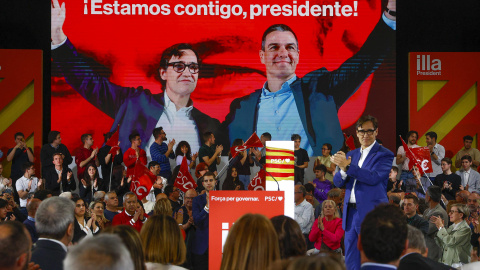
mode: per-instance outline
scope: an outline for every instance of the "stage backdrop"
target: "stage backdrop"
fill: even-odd
[[[118,122],[136,123],[132,127],[144,129],[146,119],[121,110],[130,104],[124,99],[113,105],[93,89],[105,80],[119,86],[136,89],[140,86],[148,90],[147,95],[163,93],[158,74],[159,62],[162,51],[173,44],[184,42],[192,43],[203,61],[197,85],[191,96],[195,108],[220,122],[224,121],[233,100],[250,94],[263,86],[266,80],[265,67],[260,61],[259,54],[263,32],[271,25],[280,23],[289,25],[297,35],[300,52],[296,75],[302,77],[308,73],[323,67],[332,72],[361,49],[367,38],[381,18],[383,8],[380,0],[360,1],[296,1],[280,0],[274,1],[258,0],[234,1],[230,0],[216,1],[138,1],[87,0],[83,1],[65,1],[66,17],[63,30],[82,57],[70,71],[52,64],[52,129],[61,131],[64,144],[75,154],[75,149],[81,145],[80,134],[92,132],[99,147],[103,139],[101,134],[114,129]],[[332,126],[344,129],[351,127],[362,114],[372,114],[379,118],[381,125],[380,137],[388,148],[395,148],[395,58],[393,47],[392,51],[373,75],[368,76],[349,99],[338,110],[338,115],[323,115],[324,107],[313,110],[306,109],[307,119],[313,115]],[[81,96],[69,78],[83,73],[96,79],[82,85],[90,92]],[[342,136],[336,136],[328,140],[315,142],[320,145],[329,142],[341,148]],[[142,131],[142,147],[146,147],[153,127]],[[130,131],[125,127],[121,132],[122,148],[128,147],[126,140]],[[217,142],[221,141],[230,144],[237,134],[230,134],[230,138],[217,138]],[[290,140],[289,135],[300,131],[287,129],[288,138],[272,138],[276,140]],[[333,99],[332,94],[317,98],[329,102]],[[193,130],[185,130],[186,134],[198,134]],[[310,128],[321,123],[312,121]],[[166,127],[167,138],[171,131]],[[301,143],[305,143],[308,139],[304,137]],[[147,108],[140,103],[138,107]],[[349,91],[342,88],[337,91]],[[310,98],[309,102],[318,102]],[[115,92],[117,98],[121,93]],[[156,99],[164,97],[159,94]]]
[[[430,131],[435,131],[438,136],[437,142],[446,148],[446,157],[453,158],[459,150],[463,148],[463,137],[468,134],[474,138],[472,147],[476,148],[478,144],[478,135],[480,131],[480,121],[478,116],[480,115],[478,82],[480,81],[480,53],[446,52],[413,52],[409,54],[410,86],[410,129],[418,131],[420,137],[417,144],[425,146],[425,134]]]

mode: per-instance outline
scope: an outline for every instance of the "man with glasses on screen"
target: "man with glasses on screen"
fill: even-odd
[[[219,121],[208,116],[194,107],[190,96],[196,88],[200,69],[200,59],[197,53],[190,44],[184,43],[176,44],[166,49],[162,54],[158,70],[163,92],[159,94],[153,94],[141,86],[137,88],[125,87],[114,84],[107,78],[95,73],[95,64],[88,60],[76,51],[74,46],[63,32],[63,26],[65,19],[65,2],[60,6],[58,0],[54,0],[52,10],[52,31],[51,29],[53,69],[59,71],[69,85],[93,105],[114,119],[111,131],[120,126],[119,139],[121,148],[124,152],[129,146],[128,135],[135,130],[139,133],[142,141],[148,143],[141,148],[149,150],[154,140],[152,133],[153,129],[160,126],[173,138],[178,142],[185,140],[189,142],[193,153],[197,152],[201,144],[200,135],[207,131],[212,131],[216,133],[219,127]]]
[[[336,70],[331,72],[324,68],[313,71],[301,78],[296,75],[296,69],[299,62],[300,48],[297,36],[291,28],[284,24],[276,24],[269,27],[263,34],[261,48],[259,54],[261,62],[265,65],[267,81],[262,88],[247,96],[236,99],[231,103],[230,111],[223,124],[230,134],[230,143],[236,138],[247,139],[254,131],[258,134],[269,131],[275,139],[287,141],[292,133],[299,134],[303,139],[300,147],[306,150],[310,156],[322,155],[321,147],[325,143],[331,143],[335,151],[342,147],[343,139],[341,127],[337,113],[341,106],[380,65],[395,43],[396,13],[396,7],[395,0],[389,0],[380,20],[368,38],[358,52],[344,63]]]

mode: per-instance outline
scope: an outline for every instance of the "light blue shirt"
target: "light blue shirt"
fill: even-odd
[[[298,134],[302,137],[300,147],[306,150],[309,156],[313,156],[313,151],[308,140],[307,135],[302,124],[290,85],[298,78],[295,76],[283,84],[280,90],[276,92],[270,92],[267,88],[267,81],[263,87],[259,103],[257,104],[258,114],[256,133],[261,134],[268,131],[272,136],[272,140],[279,141],[291,141],[291,134]]]

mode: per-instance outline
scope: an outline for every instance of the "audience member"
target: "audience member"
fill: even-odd
[[[472,157],[467,155],[466,155],[461,158],[462,168],[455,173],[461,177],[461,181],[460,190],[467,190],[470,192],[476,192],[480,194],[480,173],[472,169],[471,170],[472,161]]]
[[[425,198],[425,194],[428,187],[432,185],[432,182],[427,178],[429,177],[421,176],[421,175],[417,167],[417,166],[414,165],[412,169],[413,174],[416,182],[416,189],[412,192],[411,193],[415,192],[415,193],[419,199],[423,199]]]
[[[0,199],[0,223],[5,221],[7,220],[7,216],[8,210],[7,211],[8,202],[5,200],[1,198]]]
[[[11,221],[0,223],[0,269],[11,270],[15,270],[38,269],[38,265],[34,266],[34,263],[30,263],[32,242],[26,230],[20,223]]]
[[[271,218],[271,221],[274,227],[278,237],[279,246],[280,254],[281,259],[294,258],[292,257],[303,256],[306,254],[307,250],[306,242],[300,227],[297,222],[288,216],[281,215]]]
[[[454,200],[456,192],[459,190],[462,183],[461,177],[451,171],[452,161],[450,158],[446,157],[441,160],[441,166],[443,173],[436,176],[434,184],[438,186],[442,189],[442,193],[447,200]]]
[[[472,167],[475,171],[476,170],[480,164],[480,151],[477,149],[472,147],[473,140],[473,136],[467,135],[463,137],[464,146],[455,156],[455,167],[459,169],[462,165],[462,163],[461,158],[466,155],[470,156],[472,159]]]
[[[424,234],[418,229],[408,224],[408,244],[406,254],[400,258],[400,262],[397,270],[410,270],[414,269],[431,270],[449,270],[453,268],[439,262],[431,259],[426,256],[429,251],[425,243]]]
[[[466,221],[466,220],[469,215],[468,207],[462,204],[453,204],[449,213],[450,220],[453,224],[446,230],[443,219],[438,217],[432,216],[430,221],[435,223],[438,229],[437,238],[441,243],[443,251],[443,255],[440,262],[454,267],[458,267],[469,262],[470,260],[470,252],[472,247],[470,241],[472,232]]]
[[[20,211],[26,216],[28,216],[27,209],[26,210],[27,202],[27,195],[32,192],[33,194],[42,184],[42,179],[39,180],[35,175],[35,168],[33,163],[27,161],[27,162],[22,165],[23,176],[18,179],[17,178],[16,187],[20,201]]]
[[[327,194],[327,200],[332,200],[335,202],[337,209],[339,212],[340,216],[342,216],[343,199],[342,192],[344,195],[344,190],[343,190],[339,188],[332,188]],[[317,219],[321,214],[322,210],[322,206],[321,204],[315,208],[315,219]]]
[[[441,218],[444,222],[445,226],[448,226],[448,216],[444,208],[440,205],[442,193],[439,186],[431,186],[427,189],[426,200],[429,207],[424,213],[424,219],[428,221],[434,216]],[[429,222],[429,226],[428,231],[425,237],[426,245],[428,249],[428,258],[438,262],[442,256],[442,249],[435,240],[438,229],[433,222]]]
[[[134,132],[129,135],[129,140],[131,144],[131,147],[125,151],[123,159],[124,163],[127,168],[127,177],[134,175],[134,171],[135,165],[138,159],[145,167],[147,164],[147,158],[145,150],[141,149],[140,147],[142,142],[140,136],[138,132]]]
[[[112,222],[114,217],[122,211],[118,211],[118,206],[119,204],[117,195],[114,190],[106,193],[105,198],[105,202],[106,206],[105,207],[104,214],[105,218],[111,222]]]
[[[83,270],[87,269],[92,270],[115,270],[119,269],[132,270],[134,269],[134,265],[128,250],[122,241],[120,237],[116,235],[103,234],[96,237],[86,239],[79,244],[73,247],[69,252],[63,263],[64,269],[75,270]]]
[[[173,151],[173,147],[175,144],[175,139],[173,139],[167,144],[164,142],[168,140],[167,139],[166,134],[162,127],[158,127],[153,129],[153,133],[154,141],[151,145],[149,151],[152,160],[158,162],[161,168],[160,175],[168,179],[171,177],[172,173],[169,159],[175,159],[175,155]]]
[[[294,196],[295,204],[295,220],[299,225],[304,236],[308,249],[311,243],[308,239],[309,234],[311,229],[314,222],[314,213],[313,206],[305,200],[306,190],[303,185],[295,185],[295,192]]]
[[[172,206],[169,200],[164,198],[162,198],[157,201],[156,202],[153,211],[153,215],[164,215],[168,216],[173,217],[173,211]]]
[[[311,181],[310,183],[306,183],[304,186],[306,190],[306,195],[305,197],[308,202],[312,204],[313,208],[315,209],[320,205],[319,201],[315,198],[313,194],[314,194],[315,188]]]
[[[179,201],[180,194],[180,190],[176,187],[172,185],[167,185],[165,188],[164,192],[167,196],[170,202],[174,213],[175,212],[179,210],[182,204],[180,200]]]
[[[0,194],[4,192],[4,191],[8,189],[13,191],[14,189],[14,187],[13,182],[11,178],[7,178],[3,176],[3,165],[4,164],[0,163]],[[13,193],[15,193],[14,191]]]
[[[36,243],[38,239],[38,234],[35,227],[35,216],[38,208],[41,202],[39,199],[33,199],[28,202],[27,206],[28,216],[26,220],[23,223],[28,231],[31,237],[32,243]]]
[[[406,216],[407,224],[411,225],[417,228],[423,232],[425,234],[427,234],[429,228],[429,224],[428,221],[419,216],[417,213],[419,202],[418,198],[414,195],[410,194],[406,194],[404,198],[403,204],[404,212]]]
[[[251,174],[250,167],[254,165],[253,158],[252,160],[252,155],[249,154],[248,149],[245,150],[237,154],[234,159],[230,161],[231,167],[236,169],[239,180],[243,183],[244,189],[248,189],[250,182],[250,176]],[[232,148],[242,147],[245,142],[241,139],[236,138],[232,144]],[[233,157],[229,154],[229,160]]]
[[[104,189],[104,185],[103,181],[99,176],[98,171],[95,165],[89,164],[91,165],[87,165],[83,175],[82,175],[79,185],[79,193],[80,197],[84,200],[87,205],[92,201],[94,201],[94,193],[100,190]]]
[[[326,179],[332,183],[333,183],[333,172],[335,171],[336,167],[334,163],[332,163],[330,157],[331,157],[332,145],[329,143],[324,143],[322,147],[322,156],[319,156],[315,159],[314,164],[314,172],[317,178],[318,178],[316,171],[318,166],[320,165],[324,165],[326,169],[326,171],[324,175]]]
[[[279,244],[277,234],[274,227],[269,219],[262,215],[256,214],[245,214],[234,223],[225,243],[223,251],[223,255],[220,269],[223,270],[262,270],[267,269],[269,265],[280,258]]]
[[[176,161],[176,165],[181,165],[184,155],[187,159],[187,163],[190,169],[194,168],[196,165],[196,159],[198,155],[198,153],[194,153],[192,156],[190,144],[186,141],[182,141],[180,142],[179,142],[175,150]]]
[[[430,131],[425,134],[425,135],[427,146],[428,147],[430,151],[433,170],[433,173],[427,173],[427,174],[432,182],[435,180],[436,176],[442,173],[441,162],[441,161],[445,156],[445,148],[441,145],[437,143],[437,135],[434,131]]]
[[[266,143],[267,141],[271,141],[272,137],[272,136],[270,133],[266,132],[260,136],[260,140],[263,146],[259,151],[256,147],[252,148],[252,152],[256,159],[262,166],[265,165],[266,161]]]
[[[398,171],[398,167],[394,166],[392,166],[389,176],[389,180],[387,184],[387,192],[392,192],[396,193],[401,192],[405,192],[406,188],[405,187],[404,180],[401,180],[397,179]]]
[[[93,138],[91,134],[84,134],[80,136],[83,146],[79,148],[75,156],[75,162],[77,166],[77,175],[78,179],[83,179],[85,170],[91,165],[96,167],[100,166],[98,157],[97,159],[98,148],[93,149],[92,147],[94,142]]]
[[[222,186],[222,190],[243,190],[248,189],[248,184],[246,187],[245,185],[239,178],[236,167],[232,167],[229,171],[224,181]]]
[[[154,215],[146,222],[140,233],[145,256],[146,268],[149,270],[165,269],[174,270],[187,269],[179,266],[186,260],[186,249],[178,223],[171,216],[161,215]]]
[[[398,207],[400,207],[401,197],[400,195],[396,194],[391,194],[387,197],[389,197],[389,203]]]
[[[198,196],[193,199],[192,210],[193,217],[196,228],[196,236],[192,244],[192,264],[195,269],[208,269],[208,254],[209,232],[209,200],[210,202],[209,192],[215,189],[216,183],[216,179],[214,173],[209,171],[204,174],[202,179],[203,181],[203,186],[206,191],[205,193]]]
[[[46,177],[45,173],[55,166],[54,155],[58,153],[61,155],[62,161],[66,167],[72,163],[73,159],[69,151],[65,145],[61,143],[61,137],[59,131],[50,131],[48,135],[48,143],[42,146],[40,154],[41,159],[42,171],[43,178],[47,178]]]
[[[99,200],[95,200],[89,204],[90,213],[92,218],[95,218],[95,221],[101,231],[102,230],[106,228],[106,227],[111,225],[111,223],[104,215],[104,207],[105,203]]]
[[[21,212],[23,211],[20,211],[19,207],[16,203],[13,198],[13,195],[9,192],[5,192],[3,198],[8,202],[7,209],[7,218],[10,220],[16,220],[22,222],[28,217]]]
[[[97,157],[101,168],[102,176],[104,180],[104,185],[105,191],[109,191],[113,190],[111,183],[112,179],[111,178],[111,173],[114,167],[122,164],[123,160],[123,156],[121,148],[118,148],[117,151],[112,154],[110,151],[112,147],[106,144],[113,134],[113,132],[108,132],[104,134],[105,141],[104,139],[105,144],[99,149]]]
[[[112,191],[116,192],[116,193],[118,197],[119,205],[123,205],[123,195],[129,191],[130,191],[130,185],[132,180],[132,176],[127,177],[127,170],[126,172],[124,165],[114,166],[112,173]]]
[[[52,197],[43,201],[38,208],[35,217],[35,224],[39,237],[32,254],[32,261],[39,265],[41,269],[58,270],[64,269],[63,266],[63,260],[65,259],[67,252],[67,246],[72,241],[74,234],[74,215],[75,205],[72,201],[65,198],[57,197]]]
[[[203,175],[207,172],[209,171],[208,166],[205,162],[200,162],[197,166],[195,171],[195,175],[197,179],[197,187],[196,189],[198,193],[202,192],[204,190],[203,181]]]
[[[59,153],[55,153],[53,156],[53,166],[46,166],[43,164],[41,165],[45,168],[42,172],[45,180],[45,188],[52,191],[53,195],[58,196],[60,193],[68,191],[74,191],[76,188],[76,184],[75,179],[71,170],[67,166],[64,162],[63,154]]]
[[[322,202],[327,199],[327,194],[332,188],[332,183],[328,180],[326,179],[327,167],[322,164],[316,166],[314,170],[316,178],[313,181],[314,190],[313,194],[316,199],[318,200],[319,204],[320,204],[324,203]]]
[[[322,256],[298,257],[293,259],[286,259],[279,261],[274,262],[268,269],[273,270],[308,270],[312,269],[319,270],[344,270],[346,269],[341,257],[330,254],[322,254]]]
[[[178,220],[181,215],[182,219],[182,222],[180,223],[183,230],[185,231],[187,240],[187,251],[191,250],[190,249],[188,240],[189,236],[193,236],[194,235],[190,233],[195,231],[195,227],[193,217],[193,202],[194,198],[198,195],[196,191],[194,189],[190,189],[185,192],[184,203],[182,207],[177,211],[176,215]],[[189,256],[187,254],[187,261]]]
[[[22,171],[22,165],[27,162],[34,162],[34,157],[32,149],[26,145],[24,134],[18,131],[14,136],[15,144],[14,148],[9,149],[7,153],[7,157],[6,158],[8,162],[11,162],[11,171],[10,178],[11,182],[10,184],[16,192],[16,189],[16,181],[24,174]],[[15,191],[13,196],[17,196]],[[14,199],[18,202],[18,197]],[[2,177],[0,171],[0,178]],[[3,163],[2,166],[2,171],[3,169]]]
[[[396,164],[401,166],[402,171],[400,177],[401,182],[402,180],[405,187],[405,191],[410,192],[414,191],[416,185],[413,174],[409,167],[409,159],[406,155],[406,148],[405,150],[402,144],[397,151],[396,160]],[[414,130],[410,130],[406,135],[408,148],[416,148],[421,146],[416,144],[418,137],[418,132]]]
[[[100,190],[101,191],[96,191],[93,196],[93,201],[100,201],[104,202],[105,194],[106,194],[105,192]]]
[[[220,164],[221,158],[221,154],[223,150],[223,146],[221,144],[216,146],[215,143],[215,135],[211,132],[205,132],[203,135],[204,144],[200,148],[198,154],[199,160],[204,163],[208,166],[208,170],[216,175],[217,175],[217,170],[216,165]]]
[[[322,204],[323,209],[321,215],[314,222],[309,236],[309,240],[315,243],[315,248],[310,250],[307,254],[310,255],[318,254],[321,251],[340,253],[342,253],[341,244],[342,237],[344,236],[344,231],[342,228],[342,220],[339,215],[335,202],[331,200],[325,200]]]
[[[295,159],[294,168],[294,180],[296,184],[300,183],[300,184],[304,185],[304,178],[305,170],[308,166],[309,158],[308,153],[305,149],[301,148],[300,149],[301,140],[301,136],[298,134],[292,134],[291,139],[294,143],[294,155]]]
[[[53,196],[52,193],[52,191],[47,189],[43,189],[45,190],[37,190],[34,194],[34,198],[40,199],[42,201]]]
[[[75,204],[75,209],[74,211],[76,222],[74,222],[74,236],[71,243],[75,244],[85,237],[89,237],[94,235],[98,233],[100,229],[96,221],[96,216],[94,213],[90,213],[90,219],[86,214],[88,206],[81,198],[77,197],[72,199]]]
[[[140,232],[143,225],[148,219],[148,215],[144,213],[143,208],[139,205],[136,194],[132,192],[127,192],[123,197],[124,206],[124,210],[120,213],[114,216],[112,223],[113,226],[120,225],[129,225],[133,227]]]
[[[362,270],[368,270],[395,269],[398,265],[401,256],[405,254],[407,247],[408,239],[407,241],[408,230],[407,223],[401,210],[393,205],[387,204],[383,204],[378,206],[366,215],[362,223],[358,243],[358,248],[361,254]]]
[[[130,226],[122,225],[118,226],[112,226],[108,227],[104,230],[102,230],[102,234],[113,234],[119,236],[126,247],[129,250],[130,256],[134,264],[134,270],[146,270],[144,254],[139,232]]]

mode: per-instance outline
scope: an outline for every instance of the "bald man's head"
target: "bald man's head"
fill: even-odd
[[[42,201],[39,199],[33,198],[27,205],[27,211],[29,216],[34,218],[36,213],[39,206]]]

